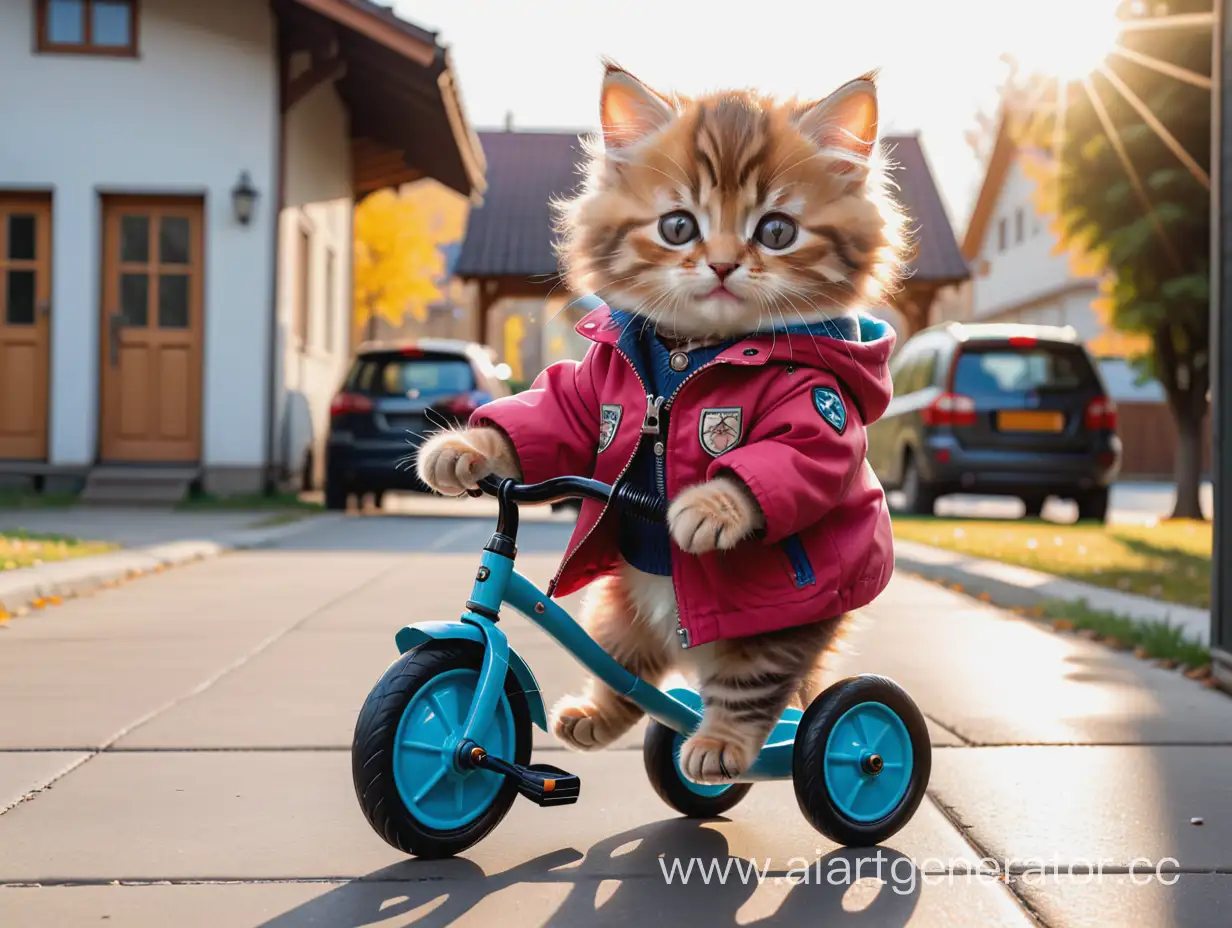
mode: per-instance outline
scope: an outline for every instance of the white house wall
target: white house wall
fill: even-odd
[[[264,457],[268,307],[271,294],[271,201],[274,197],[278,107],[274,26],[268,3],[249,0],[144,0],[140,5],[140,56],[135,59],[34,53],[31,0],[1,0],[0,13],[0,109],[0,186],[53,192],[53,288],[51,350],[50,454],[52,464],[89,464],[96,458],[97,436],[102,193],[204,195],[205,201],[203,464],[225,468],[258,468]],[[253,222],[245,228],[233,219],[231,189],[245,169],[262,195]]]
[[[278,327],[281,390],[277,405],[275,458],[292,474],[299,473],[310,449],[319,480],[331,398],[340,385],[349,360],[352,250],[352,174],[347,113],[332,84],[324,84],[294,106],[286,116],[285,204],[280,221]],[[307,342],[303,343],[295,329],[295,313],[302,272],[298,237],[302,228],[309,237]],[[331,255],[334,266],[332,287],[326,286]]]
[[[1099,332],[1098,322],[1089,305],[1096,295],[1096,281],[1074,275],[1068,253],[1054,253],[1057,241],[1049,229],[1047,220],[1038,215],[1033,203],[1034,185],[1017,161],[1009,169],[985,232],[978,259],[974,262],[972,286],[972,321],[992,319],[1072,326],[1086,339]],[[1022,216],[1022,239],[1018,237],[1018,214]],[[1006,231],[1004,249],[1001,240],[1002,222]]]

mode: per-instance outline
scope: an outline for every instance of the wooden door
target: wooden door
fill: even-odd
[[[203,316],[203,211],[200,199],[107,198],[104,202],[103,294],[100,339],[102,350],[100,456],[106,462],[197,462],[200,458],[201,439]]]
[[[0,459],[21,460],[45,460],[47,456],[51,269],[51,223],[50,200],[46,197],[0,194]]]

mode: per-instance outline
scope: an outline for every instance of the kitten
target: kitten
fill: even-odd
[[[862,304],[879,301],[900,271],[904,248],[903,217],[886,191],[885,166],[877,145],[877,101],[873,76],[861,77],[819,102],[778,102],[745,90],[691,99],[661,96],[615,65],[608,64],[601,93],[602,143],[592,149],[582,193],[558,207],[562,262],[574,293],[594,293],[630,314],[624,325],[639,326],[678,353],[704,350],[763,333],[774,341],[802,331],[816,343],[818,326],[836,326]],[[814,621],[750,636],[722,638],[682,650],[677,639],[677,599],[671,575],[636,568],[624,560],[589,586],[581,621],[597,642],[633,673],[656,684],[675,668],[692,675],[704,700],[704,722],[681,749],[681,769],[695,782],[719,782],[747,771],[788,702],[806,705],[816,693],[817,665],[839,636],[843,616],[817,615]],[[767,528],[767,518],[753,492],[734,472],[725,471],[679,492],[669,505],[670,542],[688,555],[742,557],[740,545]],[[417,461],[420,478],[439,493],[458,494],[486,476],[522,477],[517,449],[502,429],[486,426],[438,434],[425,443]],[[593,679],[582,694],[563,698],[553,710],[553,731],[567,745],[586,750],[606,747],[637,723],[642,712],[624,697]],[[716,457],[742,436],[731,428],[707,450]],[[868,505],[884,505],[878,486]]]

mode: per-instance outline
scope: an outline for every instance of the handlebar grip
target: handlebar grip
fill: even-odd
[[[656,494],[638,489],[629,483],[622,483],[613,494],[613,500],[623,512],[647,522],[659,524],[666,522],[667,514],[667,501]]]

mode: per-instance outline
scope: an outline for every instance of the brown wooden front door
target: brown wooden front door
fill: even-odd
[[[0,459],[45,460],[47,456],[51,270],[51,221],[50,200],[46,197],[0,194]]]
[[[194,462],[200,459],[203,321],[203,211],[200,199],[107,198],[104,202],[104,245],[103,266],[100,458],[112,462]]]

